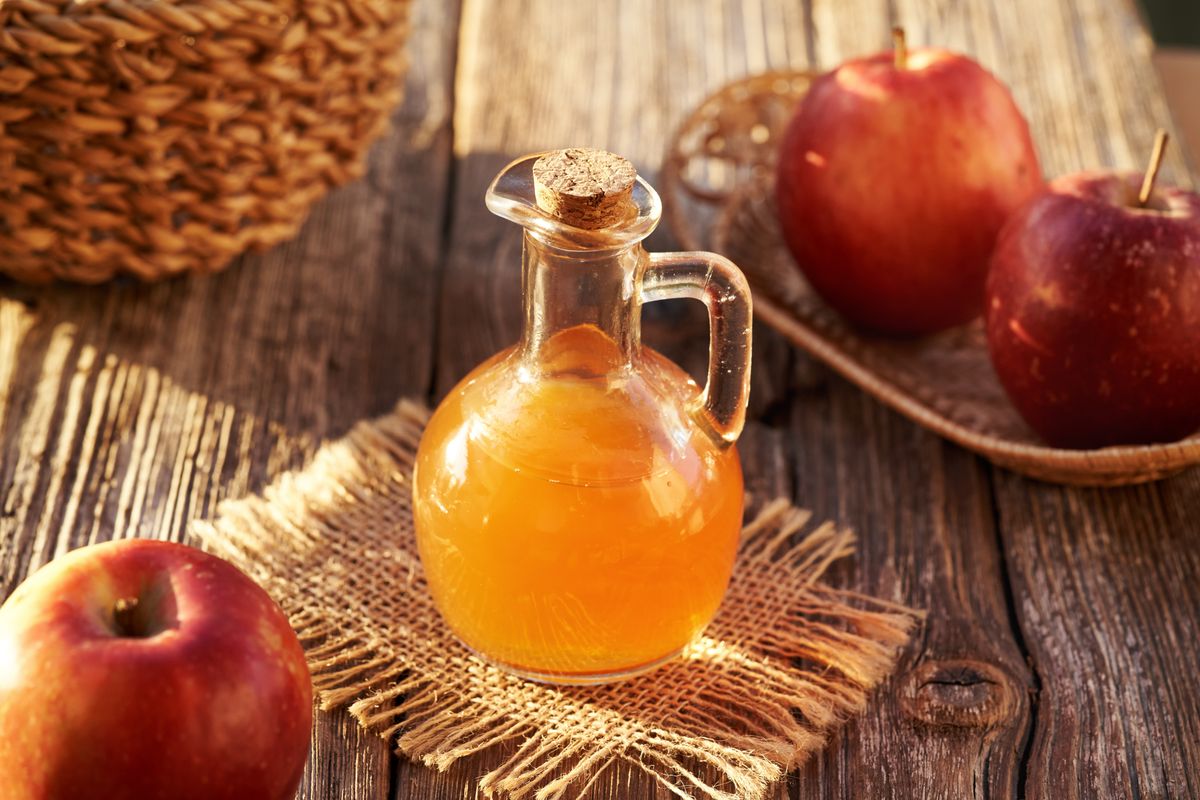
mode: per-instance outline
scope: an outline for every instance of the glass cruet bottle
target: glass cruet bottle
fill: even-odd
[[[742,273],[724,257],[709,253],[648,254],[641,244],[662,216],[659,197],[625,159],[603,151],[571,149],[523,157],[506,167],[486,192],[489,210],[524,227],[523,274],[524,329],[519,343],[480,364],[453,389],[432,415],[420,444],[414,469],[414,512],[418,546],[430,592],[447,625],[476,653],[513,673],[553,683],[600,683],[644,672],[675,656],[702,631],[716,612],[733,567],[743,513],[743,482],[735,443],[744,423],[750,371],[751,297]],[[678,366],[640,343],[641,304],[673,297],[701,299],[710,311],[710,360],[706,386],[701,390]]]

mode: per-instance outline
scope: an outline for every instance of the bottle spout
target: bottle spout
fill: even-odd
[[[661,200],[653,188],[639,176],[627,160],[602,150],[569,149],[528,155],[510,163],[495,179],[487,191],[486,204],[493,213],[523,226],[542,243],[564,250],[587,250],[623,248],[638,243],[653,231],[661,219]]]

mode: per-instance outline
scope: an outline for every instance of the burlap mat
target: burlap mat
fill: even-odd
[[[684,657],[640,678],[603,687],[558,688],[521,681],[476,658],[446,630],[430,600],[417,556],[410,503],[410,471],[427,410],[403,401],[389,416],[358,424],[345,438],[322,447],[307,468],[281,477],[260,496],[223,503],[214,522],[197,524],[194,530],[208,549],[233,561],[261,583],[284,608],[304,643],[322,706],[346,705],[362,726],[394,741],[402,753],[442,770],[464,756],[506,744],[511,752],[502,765],[479,779],[485,793],[543,800],[582,796],[606,768],[623,761],[649,773],[680,797],[758,798],[786,771],[821,746],[832,726],[864,708],[868,692],[889,673],[918,616],[906,608],[826,586],[819,580],[831,562],[852,553],[853,534],[830,523],[811,524],[810,514],[779,500],[766,505],[746,528],[732,582],[717,619]]]

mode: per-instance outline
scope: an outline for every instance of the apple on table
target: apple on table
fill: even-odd
[[[847,62],[814,81],[798,107],[782,139],[777,169],[776,200],[785,241],[814,291],[856,326],[881,333],[908,335],[932,333],[970,321],[982,313],[988,261],[998,233],[1008,216],[1041,188],[1043,180],[1027,124],[1004,84],[968,57],[932,47],[907,49],[902,30],[896,29],[896,50]]]
[[[1155,178],[1167,137],[1160,130],[1148,173],[1087,172],[1058,178],[1010,220],[999,237],[988,282],[987,333],[993,366],[1014,405],[1033,429],[1052,445],[1075,448],[1170,442],[1200,430],[1200,195],[1177,188],[1156,185]]]
[[[262,589],[228,562],[183,544],[125,539],[75,550],[34,573],[0,608],[0,798],[15,800],[292,800],[299,784],[307,756],[312,720],[312,686],[303,651],[285,616]]]

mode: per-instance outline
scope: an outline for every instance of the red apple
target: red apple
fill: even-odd
[[[999,230],[1009,215],[1041,188],[1043,181],[1026,122],[1005,86],[977,63],[964,56],[938,49],[908,50],[902,68],[892,52],[848,62],[813,82],[782,139],[777,172],[777,205],[785,240],[812,287],[835,309],[858,326],[883,333],[907,335],[931,333],[969,321],[982,312],[988,261]]]
[[[1178,189],[1157,187],[1144,208],[1138,205],[1139,174],[1092,173],[1059,178],[1011,219],[1000,235],[988,280],[987,335],[993,366],[1021,416],[1051,445],[1079,448],[1178,440],[1200,428],[1200,196]]]
[[[128,540],[82,548],[52,562],[21,585],[0,609],[0,796],[7,800],[166,800],[292,800],[307,757],[312,715],[312,685],[301,648],[284,615],[261,588],[227,562],[184,545],[156,541]]]

